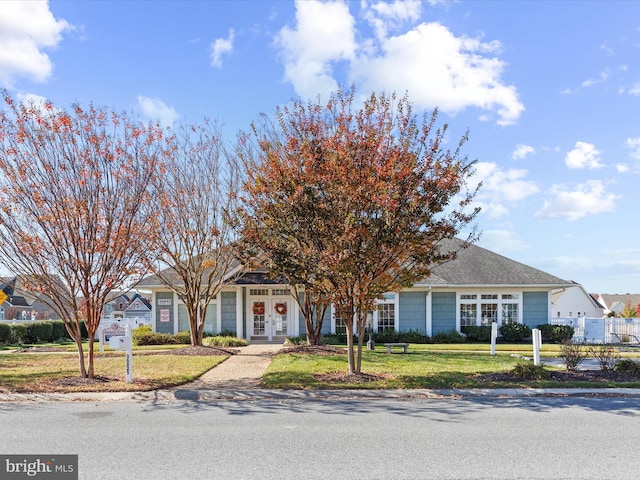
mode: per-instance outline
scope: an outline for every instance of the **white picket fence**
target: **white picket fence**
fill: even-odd
[[[596,343],[621,343],[640,344],[640,318],[597,318],[580,317],[576,318],[553,318],[548,322],[553,325],[568,325],[574,327],[574,335],[573,340],[577,342]]]

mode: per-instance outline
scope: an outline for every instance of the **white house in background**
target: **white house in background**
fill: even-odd
[[[626,304],[629,303],[634,309],[640,302],[640,294],[600,294],[598,297],[598,301],[604,308],[604,315],[608,315],[613,312],[617,318],[624,309]]]
[[[552,315],[556,318],[584,317],[595,318],[600,318],[604,316],[604,308],[594,297],[585,290],[583,286],[573,281],[573,286],[557,289],[552,292]]]

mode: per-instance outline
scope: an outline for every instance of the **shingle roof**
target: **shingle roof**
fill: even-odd
[[[442,286],[446,285],[457,286],[542,286],[549,287],[570,286],[574,282],[567,281],[553,275],[510,259],[496,253],[475,245],[470,245],[466,248],[462,248],[464,242],[458,239],[453,239],[442,243],[442,251],[457,250],[458,254],[456,259],[438,266],[433,269],[431,276],[420,282],[416,285]]]

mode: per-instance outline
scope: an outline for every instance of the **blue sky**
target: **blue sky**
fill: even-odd
[[[337,86],[355,84],[360,92],[384,91],[407,92],[418,111],[440,108],[440,122],[449,124],[451,148],[467,129],[471,136],[463,152],[478,161],[477,176],[484,184],[476,201],[483,207],[477,223],[483,233],[479,245],[584,286],[594,293],[640,293],[640,230],[637,194],[640,168],[640,2],[452,1],[299,1],[85,1],[18,2],[0,1],[0,85],[19,99],[46,97],[59,106],[93,103],[127,111],[170,125],[175,122],[198,123],[206,116],[221,122],[231,142],[239,129],[246,129],[259,113],[273,113],[276,107],[296,98],[324,97]]]

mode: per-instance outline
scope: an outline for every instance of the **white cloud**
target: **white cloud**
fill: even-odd
[[[515,160],[520,160],[525,159],[528,155],[535,154],[535,149],[531,146],[523,144],[519,144],[518,146],[517,144],[516,150],[513,152],[512,157]]]
[[[386,37],[390,29],[395,30],[402,27],[407,21],[417,21],[420,17],[422,8],[420,0],[395,0],[392,4],[384,1],[373,2],[369,9],[366,1],[363,1],[361,6],[365,11],[365,17],[374,29],[378,38],[382,39]]]
[[[276,43],[280,48],[285,67],[285,76],[293,85],[298,95],[306,99],[315,98],[319,95],[326,94],[336,90],[338,84],[332,75],[332,62],[353,59],[356,50],[354,18],[349,13],[348,5],[340,1],[327,2],[309,1],[296,1],[296,29],[284,27],[277,36]]]
[[[597,150],[594,145],[584,142],[578,141],[575,145],[574,149],[567,153],[565,160],[567,167],[573,169],[580,169],[584,168],[593,169],[599,168],[603,166],[600,162],[600,151]]]
[[[518,251],[528,248],[527,244],[514,233],[513,231],[504,229],[498,230],[483,230],[479,241],[480,245],[499,253]]]
[[[62,39],[62,33],[66,30],[71,30],[72,26],[64,20],[55,19],[49,8],[49,2],[19,1],[5,1],[1,2],[2,12],[0,19],[0,86],[7,88],[13,88],[16,77],[25,78],[35,82],[45,82],[50,76],[53,69],[53,63],[47,54],[42,50],[55,48]]]
[[[16,93],[16,99],[20,102],[26,104],[30,104],[32,103],[38,106],[43,106],[48,100],[44,97],[36,94],[30,93]]]
[[[454,35],[449,29],[438,23],[423,23],[396,36],[388,36],[388,31],[417,20],[420,6],[412,2],[362,4],[363,17],[374,24],[376,38],[363,38],[361,31],[356,36],[356,21],[349,11],[349,4],[338,1],[324,3],[315,1],[297,1],[296,26],[283,28],[276,39],[285,67],[285,78],[293,84],[298,95],[304,98],[315,98],[336,89],[339,83],[334,76],[333,69],[339,61],[345,67],[349,83],[355,83],[363,92],[380,91],[408,92],[416,107],[428,109],[436,107],[452,115],[471,107],[483,110],[478,115],[497,114],[497,124],[505,125],[514,123],[524,110],[514,86],[505,85],[501,79],[505,63],[497,57],[502,46],[498,41],[485,42],[480,39]]]
[[[616,164],[616,171],[619,173],[627,173],[631,170],[630,169],[629,165],[620,163],[618,164]]]
[[[211,45],[211,65],[217,68],[222,68],[222,55],[228,55],[233,52],[233,42],[235,37],[235,33],[233,29],[229,29],[229,35],[226,39],[222,38],[216,39]]]
[[[621,197],[612,193],[607,193],[603,182],[596,180],[590,180],[582,184],[577,185],[573,191],[566,190],[564,186],[558,185],[554,185],[552,188],[553,199],[545,202],[543,206],[536,214],[536,218],[559,218],[571,221],[577,220],[588,215],[593,215],[606,212],[611,212],[615,210],[616,202]]]
[[[637,138],[628,138],[625,143],[625,145],[630,151],[630,156],[635,159],[640,160],[640,137],[635,137]]]
[[[490,162],[478,162],[476,165],[476,170],[471,183],[482,182],[482,186],[479,191],[477,197],[477,202],[481,207],[484,215],[485,214],[490,218],[499,218],[508,215],[509,211],[507,207],[532,195],[536,194],[539,190],[535,183],[525,180],[529,171],[522,169],[515,169],[503,170],[497,164]]]
[[[484,43],[477,39],[456,36],[444,26],[438,23],[423,23],[403,35],[391,37],[380,44],[381,52],[378,56],[362,55],[352,65],[351,78],[366,91],[391,90],[401,92],[406,90],[417,105],[428,108],[436,106],[450,114],[455,114],[472,106],[485,111],[481,114],[486,116],[487,110],[498,114],[497,124],[504,125],[515,123],[525,108],[518,99],[515,87],[503,84],[500,79],[505,64],[495,56],[488,56],[501,48],[498,42]]]
[[[640,96],[640,82],[636,83],[630,88],[628,93],[631,95],[638,96]]]
[[[162,125],[171,126],[179,117],[179,115],[174,108],[168,106],[160,99],[147,97],[142,95],[138,95],[137,100],[140,107],[144,115],[152,121],[159,121]]]
[[[600,73],[599,77],[585,80],[581,85],[583,88],[587,88],[597,84],[605,82],[611,75],[611,73],[609,70],[605,70]]]

